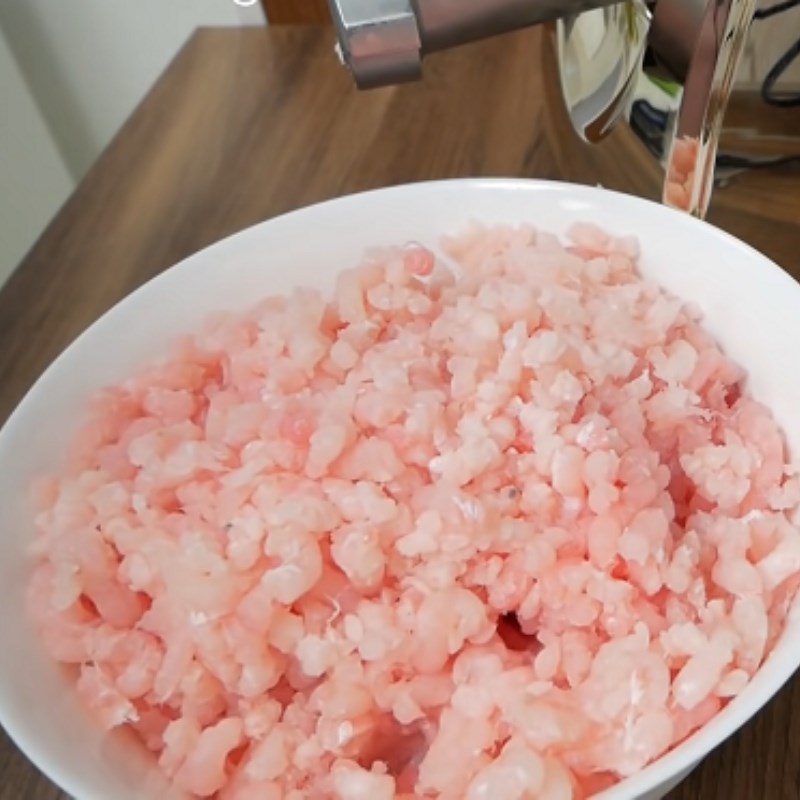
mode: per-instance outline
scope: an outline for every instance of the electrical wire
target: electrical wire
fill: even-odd
[[[800,0],[784,0],[766,8],[756,10],[754,14],[754,19],[765,19],[788,10],[799,5],[800,5]]]
[[[800,93],[789,94],[776,91],[774,86],[791,64],[800,54],[800,37],[778,60],[769,71],[761,85],[761,96],[765,103],[778,107],[795,107],[800,106]],[[762,20],[787,11],[800,5],[800,0],[784,0],[762,9],[758,9],[754,15],[754,19]]]
[[[767,104],[784,108],[796,107],[800,106],[800,92],[788,93],[775,90],[775,84],[788,68],[791,63],[800,55],[800,37],[780,58],[769,71],[761,86],[761,97]]]
[[[800,155],[781,156],[777,157],[760,159],[755,159],[743,156],[739,156],[734,154],[720,153],[717,157],[716,163],[718,168],[727,169],[747,169],[766,168],[796,164],[800,165]]]

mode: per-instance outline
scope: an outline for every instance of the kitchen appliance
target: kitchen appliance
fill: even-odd
[[[539,0],[330,0],[339,39],[339,53],[360,87],[367,88],[420,78],[425,55],[473,40],[544,22],[555,23],[556,63],[565,104],[575,130],[585,141],[596,142],[602,138],[623,118],[664,168],[663,201],[701,217],[706,213],[713,185],[715,157],[722,118],[755,8],[755,0]]]

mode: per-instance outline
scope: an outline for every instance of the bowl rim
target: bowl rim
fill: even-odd
[[[169,274],[173,276],[191,269],[192,263],[200,254],[222,254],[234,239],[260,234],[276,222],[302,219],[332,205],[357,204],[378,196],[392,195],[412,197],[419,193],[436,193],[455,187],[464,192],[544,192],[596,202],[611,194],[619,203],[645,206],[680,225],[693,227],[738,249],[744,257],[757,261],[773,280],[782,281],[786,291],[796,294],[800,310],[800,284],[768,257],[733,235],[704,221],[651,200],[598,186],[532,178],[487,177],[466,177],[412,182],[341,195],[288,211],[260,221],[228,235],[189,255],[150,278],[117,301],[76,336],[45,368],[19,401],[0,428],[0,443],[15,424],[22,408],[34,394],[40,392],[58,365],[71,358],[72,354],[92,331],[133,297],[147,291]],[[800,666],[800,650],[794,659],[784,659],[777,666],[770,654],[755,675],[770,667],[771,681],[755,686],[751,683],[718,714],[679,744],[639,771],[594,796],[594,800],[631,800],[665,785],[679,776],[683,777],[713,750],[740,728],[776,694]],[[45,776],[77,800],[86,800],[85,788],[52,764],[37,745],[34,736],[27,735],[11,721],[0,703],[0,725],[24,756]],[[800,594],[793,602],[785,627],[800,626]]]

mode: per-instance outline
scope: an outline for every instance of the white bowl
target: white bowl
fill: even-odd
[[[702,307],[706,325],[731,356],[749,371],[749,390],[770,406],[785,431],[792,453],[800,453],[800,371],[796,367],[800,328],[800,286],[769,260],[738,240],[689,216],[646,201],[600,189],[557,183],[520,180],[464,180],[403,186],[338,199],[264,222],[197,253],[130,295],[79,337],[46,371],[0,431],[0,506],[3,510],[0,543],[0,585],[6,593],[0,608],[0,723],[38,768],[78,800],[125,800],[177,796],[162,780],[151,758],[125,734],[102,735],[79,708],[70,679],[46,656],[24,611],[23,597],[31,566],[25,550],[33,534],[27,492],[32,477],[59,464],[71,431],[76,427],[90,392],[129,375],[141,363],[161,354],[164,343],[196,327],[214,310],[247,308],[257,297],[306,284],[330,289],[337,271],[358,261],[365,247],[416,240],[434,247],[441,233],[454,231],[472,219],[506,223],[531,222],[544,229],[562,233],[573,220],[591,220],[618,234],[637,234],[643,242],[642,272],[679,296]],[[800,606],[796,603],[780,642],[745,691],[691,738],[644,770],[597,796],[597,800],[656,800],[681,780],[706,754],[736,730],[774,694],[800,664]]]

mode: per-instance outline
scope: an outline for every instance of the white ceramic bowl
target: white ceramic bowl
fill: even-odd
[[[126,735],[102,736],[79,708],[68,677],[46,657],[24,612],[23,597],[30,566],[25,550],[33,531],[26,491],[33,476],[57,466],[90,392],[130,374],[142,362],[160,355],[165,341],[196,328],[211,311],[246,308],[257,297],[306,284],[330,289],[337,271],[358,261],[365,247],[416,240],[434,247],[441,233],[454,231],[472,219],[504,223],[531,222],[544,229],[561,232],[574,220],[591,220],[614,232],[639,235],[643,244],[642,271],[676,294],[702,307],[706,325],[733,358],[749,370],[749,390],[770,406],[785,430],[793,454],[800,451],[800,371],[796,367],[800,328],[800,286],[766,258],[734,238],[684,214],[636,198],[589,187],[525,180],[463,180],[403,186],[334,200],[267,221],[220,242],[191,257],[134,292],[79,337],[45,372],[0,432],[0,585],[5,593],[0,609],[0,722],[25,753],[44,773],[79,800],[139,800],[173,796],[148,756]],[[746,690],[698,733],[644,770],[598,796],[597,800],[656,800],[681,780],[709,751],[734,732],[774,694],[800,664],[800,609],[796,603],[787,627],[775,650]]]

